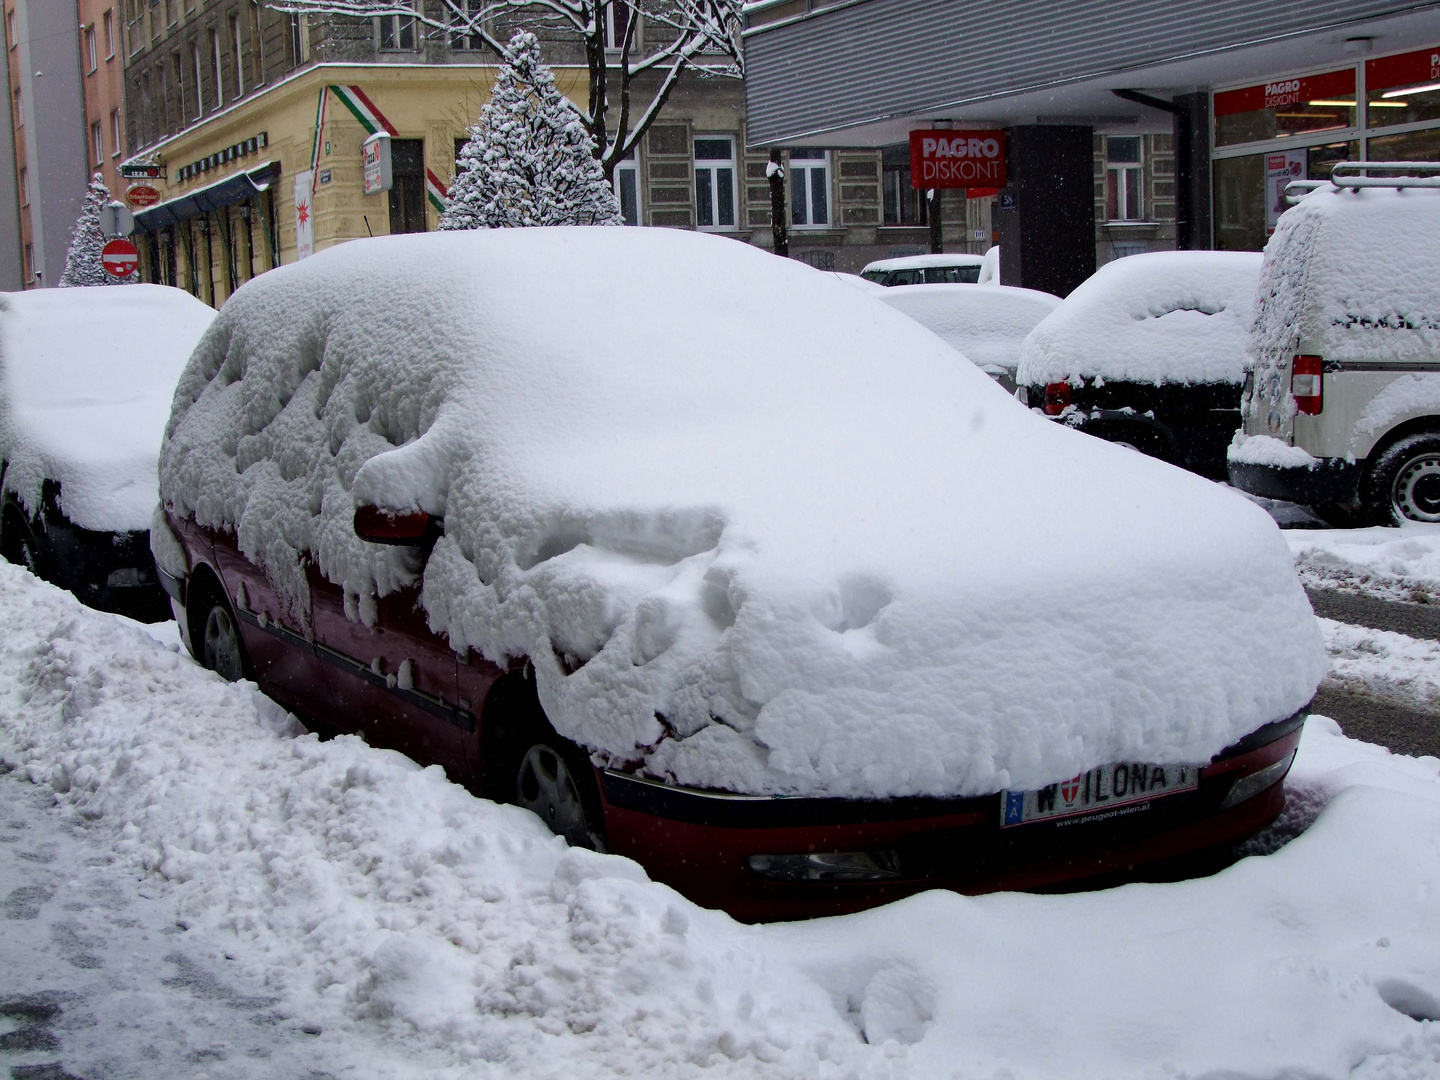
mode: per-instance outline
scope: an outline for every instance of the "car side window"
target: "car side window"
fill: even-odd
[[[971,284],[978,283],[981,267],[977,265],[956,268],[955,272],[956,276],[953,280],[957,283],[967,283]]]
[[[924,283],[956,283],[956,269],[952,267],[935,267],[924,270]]]
[[[887,284],[893,286],[920,284],[922,280],[922,272],[918,270],[895,270]]]

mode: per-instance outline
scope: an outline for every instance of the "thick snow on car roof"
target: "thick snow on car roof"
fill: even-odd
[[[1180,251],[1133,255],[1108,263],[1078,287],[1031,334],[1022,347],[1016,381],[1027,386],[1089,378],[1160,385],[1167,382],[1200,383],[1243,382],[1245,351],[1253,313],[1262,256],[1246,252]]]
[[[136,284],[117,287],[46,289],[0,295],[0,457],[8,462],[3,486],[33,512],[38,508],[43,480],[59,480],[64,514],[82,528],[106,531],[139,530],[149,526],[157,499],[156,462],[177,379],[196,343],[215,316],[215,311],[181,290],[158,285]]]
[[[1371,188],[1358,191],[1323,186],[1283,213],[1265,252],[1251,360],[1265,367],[1289,361],[1299,344],[1328,360],[1412,361],[1440,356],[1440,190]]]
[[[163,496],[203,525],[235,529],[240,548],[296,599],[303,597],[302,551],[345,590],[358,617],[420,570],[409,553],[358,541],[350,523],[357,503],[443,515],[446,529],[423,569],[422,602],[434,627],[491,658],[532,657],[542,704],[558,730],[611,761],[685,784],[755,792],[872,796],[975,793],[1045,784],[1114,760],[1198,761],[1307,702],[1326,667],[1318,632],[1279,531],[1261,509],[1201,479],[1035,417],[915,322],[830,276],[732,240],[671,230],[553,228],[387,237],[349,243],[252,280],[230,298],[181,379],[161,466]]]
[[[951,267],[984,265],[984,256],[961,254],[925,254],[872,261],[863,267],[862,272],[897,270],[906,269],[920,269],[932,267]]]
[[[1060,298],[1044,291],[997,285],[923,284],[900,289],[883,289],[880,299],[920,323],[985,370],[994,368],[1013,373],[1017,366],[1021,343],[1033,328],[1062,302]]]

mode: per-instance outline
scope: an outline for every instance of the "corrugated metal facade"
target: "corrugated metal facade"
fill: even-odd
[[[745,36],[748,134],[751,145],[775,143],[884,119],[1054,86],[1405,13],[1440,9],[1440,3],[1398,3],[1392,0],[1219,0],[1176,4],[1175,0],[866,0],[818,12],[802,20],[753,30]]]

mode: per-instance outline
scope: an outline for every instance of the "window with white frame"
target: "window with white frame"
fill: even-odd
[[[308,18],[308,14],[290,14],[290,40],[292,65],[297,66],[308,61],[310,57],[310,38]]]
[[[14,11],[7,12],[7,44],[10,49],[16,48],[18,44],[16,26],[16,15]]]
[[[107,53],[107,59],[113,59],[116,53],[114,9],[107,9],[103,15],[103,24]]]
[[[480,16],[488,0],[450,0],[450,25],[456,28],[451,34],[451,48],[460,51],[481,51],[484,47],[484,37],[479,31],[481,22]]]
[[[223,105],[224,97],[223,88],[224,84],[222,64],[222,53],[219,35],[216,30],[210,30],[209,35],[210,53],[214,76],[215,96],[215,104],[217,108]]]
[[[605,8],[602,20],[602,28],[604,33],[605,47],[609,49],[622,49],[632,18],[636,17],[628,0],[612,0]]]
[[[203,72],[201,56],[198,44],[192,44],[191,49],[195,89],[196,119],[202,117],[204,113]]]
[[[1106,216],[1108,221],[1143,221],[1142,139],[1138,136],[1107,136],[1105,141],[1106,165]]]
[[[34,247],[33,243],[26,243],[24,246],[24,270],[25,280],[28,282],[35,280],[34,259]]]
[[[239,18],[237,14],[232,13],[228,18],[228,26],[233,54],[235,81],[235,99],[241,98],[244,93],[244,66],[243,43]]]
[[[27,207],[30,203],[30,195],[28,181],[28,170],[22,167],[19,171],[19,181],[21,205]]]
[[[113,147],[112,156],[117,157],[122,154],[122,127],[120,110],[116,107],[110,114]]]
[[[627,225],[636,226],[640,224],[641,211],[638,163],[636,153],[633,149],[629,155],[617,163],[615,170],[615,189],[620,204],[622,220]]]
[[[382,51],[413,51],[416,47],[416,20],[414,16],[402,15],[387,15],[377,17],[378,29],[378,46]]]
[[[812,149],[790,150],[789,178],[792,226],[801,227],[823,227],[829,224],[829,167],[827,151]]]
[[[103,162],[104,152],[102,122],[97,120],[90,125],[94,167],[99,168]]]
[[[93,25],[85,29],[85,45],[88,64],[87,73],[94,73],[98,67],[98,58],[97,35]]]
[[[699,229],[726,230],[736,228],[736,212],[734,139],[730,136],[708,135],[694,138],[695,195],[696,199],[696,224]]]

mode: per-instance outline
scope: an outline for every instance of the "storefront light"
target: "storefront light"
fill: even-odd
[[[1382,98],[1389,99],[1401,97],[1413,94],[1422,93],[1440,90],[1440,83],[1433,83],[1423,85],[1386,91],[1381,94]]]

